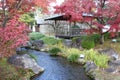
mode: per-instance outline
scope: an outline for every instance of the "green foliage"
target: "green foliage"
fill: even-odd
[[[32,13],[26,13],[28,14],[23,14],[19,19],[20,21],[28,24],[32,26],[33,25],[35,24],[34,14]]]
[[[32,58],[36,61],[37,61],[37,57],[35,55],[31,54],[28,55]]]
[[[108,40],[110,37],[110,33],[105,33],[104,36],[104,40]]]
[[[57,44],[60,40],[53,37],[46,37],[48,36],[42,38],[42,39],[44,43],[49,45],[53,45]]]
[[[79,50],[74,48],[69,48],[71,49],[66,50],[66,52],[68,56],[67,57],[68,61],[72,62],[76,62],[76,61],[79,57],[80,51]]]
[[[93,34],[89,37],[91,37],[91,40],[92,38],[95,43],[96,44],[98,44],[100,41],[100,34]]]
[[[88,49],[94,48],[95,46],[94,38],[91,37],[93,36],[84,36],[83,35],[81,44],[83,48]]]
[[[9,64],[10,63],[8,63],[6,58],[2,58],[1,60],[0,58],[0,72],[1,70],[0,76],[0,80],[22,80],[26,79],[29,80],[32,75],[33,77],[34,73],[31,71],[27,70],[17,67],[14,66]]]
[[[92,49],[88,50],[85,50],[81,52],[85,54],[85,58],[86,60],[90,60],[94,62],[97,66],[103,68],[108,66],[108,63],[109,57],[106,55],[101,54],[96,51]]]
[[[58,48],[55,47],[49,50],[51,56],[55,56],[60,52],[62,51]]]
[[[0,72],[1,70],[0,76],[0,80],[21,80],[21,78],[14,67],[8,64],[6,59],[5,58],[1,60],[0,61]]]
[[[29,34],[30,41],[31,40],[38,40],[46,36],[38,32],[33,32]]]
[[[79,26],[75,25],[76,26],[72,26],[72,28],[79,28]]]
[[[82,47],[86,49],[90,49],[95,47],[95,45],[94,41],[93,41],[86,40],[82,41]]]
[[[75,61],[79,58],[79,54],[71,54],[67,57],[68,61],[73,62],[77,62]]]

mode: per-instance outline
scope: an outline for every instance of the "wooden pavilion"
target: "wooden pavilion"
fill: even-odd
[[[66,17],[63,15],[58,15],[56,16],[50,17],[46,19],[45,20],[45,21],[49,20],[53,20],[54,21],[55,31],[55,36],[61,38],[65,38],[69,39],[70,38],[82,36],[86,35],[85,30],[85,28],[80,27],[74,28],[76,27],[72,27],[72,23],[70,22],[69,21],[69,26],[67,27],[62,26],[64,27],[58,27],[57,24],[59,21],[66,21],[70,20],[71,17],[69,16],[70,17]],[[92,15],[84,15],[82,16],[88,17],[92,17]]]

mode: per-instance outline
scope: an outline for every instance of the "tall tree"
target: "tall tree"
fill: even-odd
[[[120,25],[120,0],[65,0],[65,1],[62,5],[54,7],[56,8],[56,13],[61,13],[71,17],[70,21],[72,20],[74,23],[75,21],[79,22],[77,21],[82,22],[88,22],[88,25],[92,19],[92,25],[93,25],[97,26],[95,27],[90,26],[92,31],[90,32],[95,32],[100,34],[101,36],[100,44],[101,43],[105,42],[104,41],[104,34],[107,32],[117,32],[120,28],[119,23]],[[105,32],[103,32],[103,29],[106,29],[105,26],[106,25],[109,24],[110,26],[110,28]],[[91,16],[92,18],[87,17],[89,18],[87,18],[82,15],[85,14],[89,14],[86,16]]]
[[[27,25],[22,22],[21,23],[19,19],[20,17],[20,16],[24,14],[33,10],[34,10],[34,7],[37,6],[41,7],[43,10],[43,12],[47,12],[47,7],[50,1],[50,0],[0,0],[0,46],[1,44],[0,49],[0,58],[5,57],[12,56],[10,55],[15,54],[15,52],[16,48],[22,45],[25,45],[26,41],[28,41],[28,33],[29,31]],[[53,1],[55,0],[52,0]]]

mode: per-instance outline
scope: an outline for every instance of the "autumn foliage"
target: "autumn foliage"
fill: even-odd
[[[65,15],[66,16],[71,16],[71,17],[70,21],[75,22],[84,22],[89,24],[90,26],[90,30],[88,30],[92,33],[90,34],[95,33],[99,33],[101,36],[101,40],[104,40],[102,39],[105,33],[108,32],[116,33],[117,32],[120,30],[120,0],[65,0],[65,1],[62,5],[58,6],[55,7],[56,10],[55,13],[60,13]],[[110,28],[105,32],[103,32],[103,29],[106,29],[105,25],[110,25]],[[83,14],[87,14],[86,16]],[[103,43],[103,41],[100,42]]]
[[[49,2],[56,1],[54,0],[0,0],[0,58],[4,57],[8,57],[15,53],[16,48],[22,45],[25,45],[26,41],[28,41],[28,33],[29,31],[27,25],[19,21],[19,17],[24,14],[31,11],[34,11],[35,7],[38,6],[42,9],[43,12],[47,12],[47,7],[49,6]]]
[[[27,35],[29,31],[25,24],[18,21],[18,17],[14,17],[13,19],[9,21],[9,22],[5,28],[1,27],[0,28],[0,58],[3,57],[7,57],[13,55],[11,54],[15,54],[15,49],[20,46],[22,45],[26,45],[25,44],[28,39]]]

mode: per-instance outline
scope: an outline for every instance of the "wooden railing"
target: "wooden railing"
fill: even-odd
[[[57,30],[56,28],[56,35],[59,36],[68,36],[72,37],[77,36],[82,36],[86,35],[85,30],[84,32],[85,29],[76,28],[66,29],[62,28],[58,28]]]

